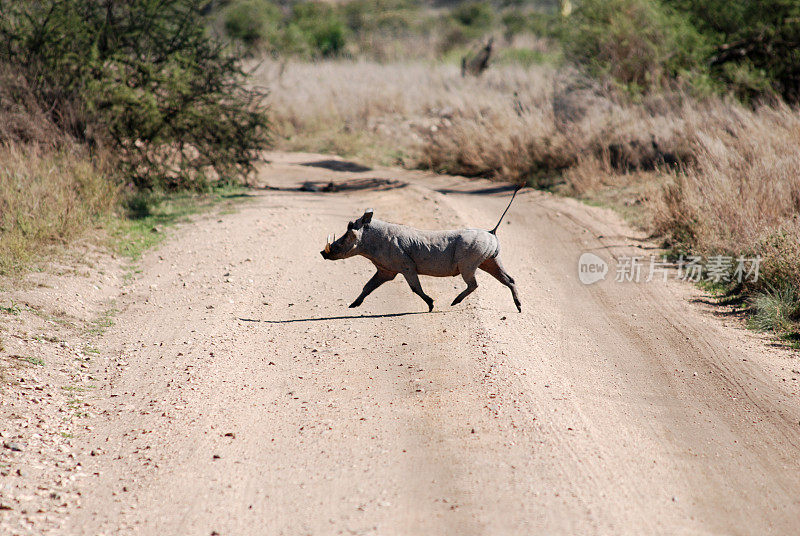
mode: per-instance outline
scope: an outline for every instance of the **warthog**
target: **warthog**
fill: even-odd
[[[478,287],[475,275],[478,268],[487,272],[510,289],[517,309],[521,312],[521,304],[518,298],[514,280],[504,269],[499,258],[499,243],[496,233],[517,192],[518,188],[494,229],[490,231],[473,229],[434,231],[420,230],[407,226],[390,223],[373,218],[373,210],[369,209],[358,219],[348,223],[346,234],[331,243],[330,236],[321,255],[328,260],[338,260],[360,255],[370,260],[376,266],[377,272],[365,285],[362,292],[350,306],[352,308],[360,306],[365,298],[382,284],[395,278],[398,273],[402,274],[412,290],[427,303],[430,312],[433,308],[433,299],[423,292],[418,275],[445,277],[461,275],[468,287],[453,300],[452,305],[458,304]]]

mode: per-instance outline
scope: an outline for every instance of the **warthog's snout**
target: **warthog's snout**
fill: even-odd
[[[420,296],[432,311],[433,301],[422,289],[418,275],[443,277],[461,275],[468,287],[453,300],[452,305],[456,305],[477,288],[475,273],[479,268],[487,272],[509,288],[516,306],[521,312],[521,306],[513,279],[503,268],[499,258],[499,243],[495,235],[496,228],[492,231],[472,229],[445,231],[426,231],[373,219],[373,212],[370,208],[360,218],[349,223],[346,233],[340,238],[332,242],[329,236],[324,249],[320,253],[325,260],[338,260],[360,255],[366,257],[375,265],[377,272],[366,284],[362,292],[349,307],[359,307],[365,297],[384,283],[395,278],[398,273],[403,275],[413,292]]]
[[[328,235],[327,239],[326,240],[326,244],[324,248],[320,253],[325,260],[330,259],[331,245],[331,235]]]

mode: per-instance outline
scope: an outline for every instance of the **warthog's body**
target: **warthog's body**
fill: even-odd
[[[404,276],[412,290],[424,300],[432,311],[433,301],[421,288],[418,275],[442,277],[461,275],[468,287],[453,300],[452,305],[457,304],[478,287],[474,272],[479,268],[489,273],[510,289],[516,306],[521,311],[513,278],[505,272],[499,258],[499,242],[494,231],[474,229],[435,231],[418,230],[411,227],[385,222],[372,218],[372,211],[368,210],[361,218],[349,223],[347,233],[333,243],[329,242],[321,253],[324,259],[337,260],[359,255],[366,257],[375,265],[377,272],[367,283],[361,293],[349,307],[359,307],[365,297],[385,282],[394,279],[399,272]]]
[[[409,227],[373,219],[363,229],[359,246],[360,254],[373,262],[376,266],[402,273],[404,266],[413,267],[418,275],[442,277],[455,276],[461,273],[460,266],[471,263],[478,259],[484,260],[491,257],[496,257],[499,252],[499,243],[496,237],[487,231],[474,229],[433,231],[416,229]]]

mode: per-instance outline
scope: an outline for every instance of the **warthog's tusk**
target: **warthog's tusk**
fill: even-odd
[[[326,241],[325,249],[323,250],[327,253],[330,253],[331,245],[331,239],[329,234]]]

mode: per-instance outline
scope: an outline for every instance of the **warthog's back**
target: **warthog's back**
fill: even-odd
[[[477,265],[487,258],[496,256],[499,252],[499,244],[495,236],[485,230],[475,229],[432,231],[415,229],[407,226],[389,223],[373,219],[362,239],[363,244],[376,262],[395,271],[409,258],[413,261],[418,274],[434,276],[454,276],[460,273],[459,266],[472,263]]]

